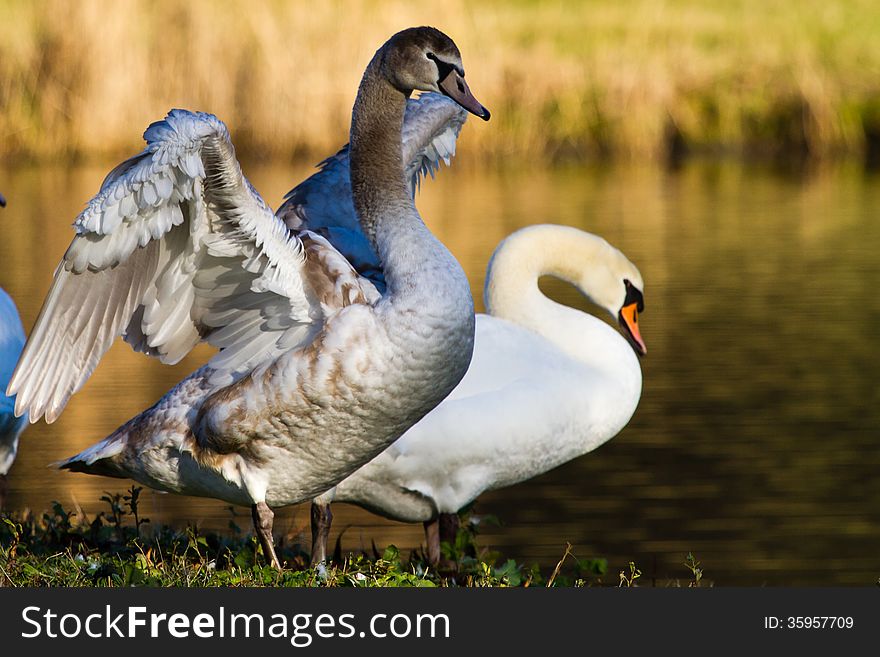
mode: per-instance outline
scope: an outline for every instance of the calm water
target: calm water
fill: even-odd
[[[639,265],[646,282],[642,331],[649,348],[641,403],[628,428],[597,451],[528,483],[481,497],[476,511],[497,516],[504,525],[486,528],[481,543],[519,560],[553,566],[569,541],[578,557],[607,556],[611,579],[632,558],[659,585],[688,574],[681,564],[689,550],[702,562],[707,578],[719,585],[871,585],[880,577],[880,389],[874,381],[880,365],[876,328],[880,325],[880,220],[880,177],[846,165],[795,176],[725,164],[694,163],[679,170],[603,168],[486,172],[453,168],[425,187],[419,204],[427,222],[463,263],[479,300],[487,261],[497,242],[516,228],[538,222],[569,224],[601,234]],[[45,465],[88,446],[152,403],[174,383],[203,362],[210,352],[200,349],[175,368],[160,365],[118,343],[55,425],[36,424],[25,433],[19,458],[11,474],[11,508],[43,510],[55,499],[91,514],[101,509],[101,491],[124,489],[123,481],[50,471]],[[56,169],[0,169],[0,187],[10,204],[0,215],[5,237],[0,243],[0,283],[17,300],[27,329],[32,325],[57,264],[72,235],[69,224],[98,187],[109,166]],[[346,550],[393,542],[406,549],[421,543],[421,528],[385,521],[352,507],[338,504],[332,542],[341,531]],[[225,528],[232,515],[223,503],[151,493],[144,504],[153,524],[196,522],[207,528]],[[247,173],[269,201],[274,203],[309,170],[304,166],[248,168]],[[308,534],[307,506],[280,512],[275,527],[295,540]],[[579,304],[571,290],[559,284],[546,286],[557,298]],[[248,527],[248,512],[237,508],[239,526]]]

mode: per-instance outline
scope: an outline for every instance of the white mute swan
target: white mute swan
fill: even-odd
[[[267,558],[280,568],[272,543],[272,508],[314,498],[378,454],[447,395],[464,375],[472,353],[474,317],[468,282],[457,261],[426,228],[413,203],[402,158],[401,133],[407,98],[415,89],[443,93],[482,119],[490,116],[465,85],[459,51],[451,39],[436,29],[424,27],[400,31],[378,50],[365,71],[353,109],[350,144],[352,196],[360,224],[381,263],[387,291],[381,296],[326,239],[312,232],[290,233],[243,177],[225,126],[214,116],[176,110],[146,130],[146,151],[117,166],[76,222],[77,235],[68,250],[10,384],[10,392],[17,392],[16,411],[52,421],[94,368],[117,334],[138,349],[174,363],[202,339],[222,349],[216,357],[103,441],[60,464],[63,469],[134,479],[158,490],[212,497],[251,507],[255,528]]]
[[[329,506],[333,500],[352,503],[394,520],[425,523],[429,561],[436,565],[440,557],[440,529],[448,527],[453,539],[458,517],[450,517],[485,492],[523,482],[595,449],[618,433],[632,417],[640,398],[642,378],[637,356],[647,353],[638,327],[638,313],[643,310],[643,280],[637,268],[618,250],[599,237],[573,228],[554,225],[535,225],[512,234],[499,245],[490,261],[485,290],[486,314],[477,315],[474,355],[467,373],[451,395],[376,458],[312,503],[313,564],[324,560],[331,516]],[[545,274],[568,281],[618,321],[624,337],[596,317],[552,301],[539,290],[538,279]]]
[[[11,376],[25,342],[25,333],[15,304],[6,291],[0,288],[0,384],[4,390]],[[7,489],[7,475],[15,459],[20,434],[27,424],[26,418],[14,416],[14,398],[0,394],[0,509],[4,508]],[[0,201],[5,205],[5,200],[0,195]]]

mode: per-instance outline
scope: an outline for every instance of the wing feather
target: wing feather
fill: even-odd
[[[306,257],[302,243],[269,208],[243,176],[225,125],[212,115],[173,109],[164,120],[151,124],[143,134],[147,144],[143,152],[119,164],[108,174],[96,195],[74,222],[75,236],[62,261],[8,388],[16,397],[16,414],[28,413],[32,423],[44,415],[49,423],[57,418],[71,396],[82,387],[116,337],[122,335],[134,348],[171,363],[179,361],[202,339],[221,349],[211,362],[218,380],[230,381],[302,342],[322,323],[329,306],[318,303],[302,275]]]

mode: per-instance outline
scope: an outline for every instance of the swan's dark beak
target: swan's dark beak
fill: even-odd
[[[618,318],[622,331],[629,341],[631,345],[638,355],[642,356],[646,355],[647,351],[645,344],[640,334],[638,326],[638,303],[633,303],[623,306],[618,314]]]
[[[0,194],[0,207],[5,207],[6,205],[6,201],[2,194]]]
[[[442,92],[468,111],[486,121],[490,120],[490,112],[475,99],[463,77],[453,68],[444,79],[439,82],[439,87]]]

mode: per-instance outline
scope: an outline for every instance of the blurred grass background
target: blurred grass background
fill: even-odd
[[[576,159],[598,157],[656,159],[691,152],[870,156],[880,148],[880,2],[873,0],[671,0],[562,1],[446,0],[442,3],[250,0],[246,2],[203,0],[38,1],[0,0],[0,162],[119,158],[139,147],[141,131],[173,106],[214,112],[229,124],[241,156],[275,161],[323,157],[346,141],[350,109],[362,70],[376,48],[394,31],[415,24],[433,24],[450,34],[460,46],[473,93],[494,112],[490,130],[466,130],[460,151],[465,158]]]

